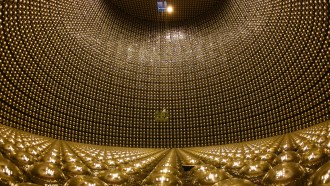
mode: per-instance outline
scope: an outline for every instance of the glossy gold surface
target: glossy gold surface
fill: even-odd
[[[195,171],[194,176],[194,180],[192,181],[193,185],[202,185],[200,186],[207,185],[213,185],[218,182],[223,180],[231,178],[232,176],[228,173],[223,170],[211,169],[213,170],[208,170],[204,172],[196,173]]]
[[[65,178],[65,177],[62,171],[56,164],[45,162],[39,162],[35,163],[28,169],[29,175],[34,182],[42,184],[60,184],[64,182]]]
[[[304,169],[299,164],[291,162],[285,162],[276,166],[272,169],[268,171],[268,172],[263,179],[263,183],[277,185],[275,184],[282,185],[296,185],[303,184],[305,181],[304,177],[305,179],[306,174]]]
[[[249,161],[245,166],[240,169],[239,173],[243,178],[251,180],[255,183],[261,184],[262,183],[262,179],[267,172],[272,168],[270,164],[268,162],[264,161]]]
[[[0,112],[1,124],[38,135],[60,140],[98,145],[133,148],[176,148],[203,147],[244,142],[287,134],[319,124],[329,119],[328,95],[329,27],[329,2],[325,0],[278,1],[270,0],[166,0],[175,10],[170,14],[157,12],[157,2],[164,0],[3,0],[0,4],[0,87],[1,107]],[[47,148],[34,149],[39,139],[15,142],[19,133],[13,132],[7,139],[10,143],[3,144],[2,153],[13,158],[21,149],[38,154],[45,152]],[[311,147],[302,139],[289,135],[275,145],[264,148],[263,152],[281,153],[287,151],[302,151],[301,144]],[[254,160],[260,152],[253,149],[257,145],[239,151],[233,150],[231,158],[236,159]],[[328,141],[327,130],[323,129],[311,139],[319,145]],[[61,160],[56,155],[43,154],[43,161],[58,164]],[[114,154],[113,158],[127,163],[131,161]],[[87,167],[101,171],[109,167],[98,169],[97,165],[92,163]],[[63,147],[58,142],[50,147],[58,150]],[[89,156],[99,156],[103,153],[99,151]],[[198,161],[192,159],[191,166]],[[104,163],[105,157],[99,163]]]
[[[283,152],[277,156],[275,160],[274,159],[274,163],[275,165],[280,163],[287,162],[291,162],[300,163],[302,161],[301,158],[301,157],[297,152],[293,151],[285,151]]]
[[[214,185],[215,186],[257,186],[251,182],[247,180],[236,178],[230,178],[232,179],[227,179],[219,182]]]
[[[100,186],[176,185],[183,186],[226,185],[295,186],[329,185],[330,133],[329,108],[330,0],[0,0],[0,186],[32,185],[55,186],[71,185]],[[174,10],[170,13],[157,11],[157,3],[166,1]]]
[[[42,186],[40,184],[30,183],[20,183],[18,184],[14,185],[16,186]]]
[[[302,154],[302,158],[303,160],[301,164],[306,167],[316,169],[320,166],[327,162],[328,158],[325,153],[324,150],[318,147],[316,147],[308,150]]]
[[[22,166],[26,165],[30,165],[35,161],[35,157],[32,155],[24,151],[19,151],[15,156],[13,159],[17,164],[17,165]]]
[[[70,186],[78,185],[91,186],[102,185],[129,186],[142,185],[175,186],[238,185],[274,185],[291,186],[295,185],[304,186],[324,186],[329,185],[329,157],[324,149],[328,147],[324,136],[330,137],[329,123],[325,122],[310,128],[285,135],[259,140],[227,145],[189,148],[164,149],[142,148],[132,148],[101,146],[91,145],[58,140],[32,134],[8,127],[0,125],[0,132],[3,136],[0,140],[0,185],[49,185],[61,185]]]
[[[6,185],[14,184],[23,181],[24,177],[23,178],[23,174],[17,166],[8,160],[0,157],[0,184]]]
[[[106,186],[108,185],[97,178],[89,176],[77,176],[68,180],[64,185],[65,186]]]
[[[103,171],[98,174],[98,178],[105,182],[105,183],[110,184],[119,184],[117,185],[126,184],[128,182],[129,176],[124,173],[121,171],[117,169],[113,168],[114,169],[109,169],[105,171]]]
[[[308,186],[329,186],[330,184],[330,161],[327,162],[327,163],[322,166],[310,177],[309,181]]]
[[[146,185],[152,185],[165,186],[169,186],[182,185],[182,181],[176,176],[171,174],[163,174],[159,173],[157,174],[153,174],[149,177],[148,178],[143,184]]]
[[[62,168],[62,169],[66,174],[71,176],[80,175],[87,175],[91,174],[90,170],[84,163],[74,162],[68,162],[70,163],[65,163]]]

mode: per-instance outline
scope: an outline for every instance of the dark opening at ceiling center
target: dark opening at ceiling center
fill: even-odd
[[[110,2],[115,4],[118,8],[130,15],[137,18],[146,20],[157,21],[165,21],[174,22],[186,20],[191,19],[198,16],[209,12],[213,8],[219,5],[219,1],[213,0],[201,0],[197,1],[187,0],[151,0],[153,1],[137,0],[133,1],[129,0],[114,0]]]

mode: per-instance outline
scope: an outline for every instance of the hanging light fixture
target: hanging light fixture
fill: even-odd
[[[158,12],[165,12],[167,8],[167,1],[165,0],[157,0],[157,4]]]
[[[172,13],[173,12],[173,8],[170,4],[169,7],[168,5],[166,10],[168,13]]]
[[[158,12],[163,12],[172,13],[174,9],[173,10],[173,6],[169,5],[167,1],[165,0],[157,0],[157,4]]]

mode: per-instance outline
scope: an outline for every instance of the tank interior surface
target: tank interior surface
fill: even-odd
[[[203,186],[207,185],[222,186],[284,185],[297,186],[328,186],[330,182],[330,120],[312,127],[283,135],[246,142],[232,144],[203,147],[163,149],[157,148],[137,148],[115,147],[85,144],[55,139],[29,133],[2,125],[0,127],[1,136],[0,141],[0,185],[30,186],[39,185],[62,185],[69,186],[86,185],[90,186],[123,185],[129,186],[140,185],[157,185],[161,186],[170,185],[194,185]]]
[[[242,186],[257,185],[286,186],[330,186],[330,161],[329,73],[330,41],[329,0],[133,0],[1,0],[0,5],[0,62],[1,66],[0,151],[0,186],[22,186],[45,185],[49,186],[148,185],[188,185]]]

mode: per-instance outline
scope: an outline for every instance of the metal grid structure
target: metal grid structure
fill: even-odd
[[[174,7],[174,12],[170,14],[166,13],[160,13],[157,8],[157,0],[148,1],[142,0],[131,1],[129,0],[110,0],[106,3],[110,4],[109,6],[111,7],[115,6],[124,12],[136,18],[139,18],[144,20],[157,21],[162,21],[173,22],[184,21],[195,18],[201,15],[205,14],[209,12],[215,8],[224,3],[224,1],[210,0],[201,0],[197,1],[191,0],[166,0],[167,4]]]
[[[207,3],[198,11],[189,6],[184,10],[186,1],[181,0],[184,14],[170,21],[158,21],[157,16],[148,19],[152,14],[146,13],[146,18],[134,17],[144,11],[141,7],[150,6],[139,1],[126,2],[98,0],[91,1],[43,0],[16,1],[6,0],[0,4],[1,106],[1,118],[2,124],[45,136],[60,139],[84,143],[129,147],[156,147],[161,148],[203,146],[226,144],[263,138],[283,134],[308,127],[329,119],[329,108],[327,104],[327,92],[329,88],[327,77],[327,65],[329,61],[329,2],[316,0],[306,1],[242,1],[238,0],[224,1],[220,4]],[[165,108],[169,117],[167,122],[155,122],[155,114]],[[211,14],[204,7],[213,5]],[[174,9],[179,12],[180,5]]]

